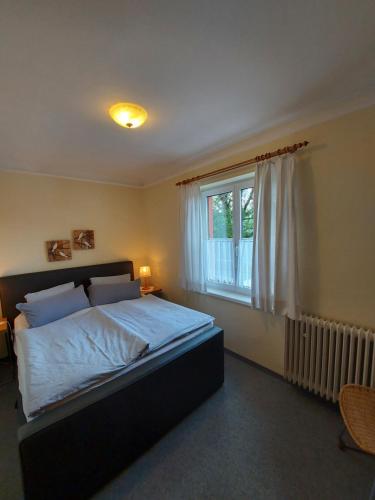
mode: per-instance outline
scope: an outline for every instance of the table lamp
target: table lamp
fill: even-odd
[[[148,290],[151,288],[150,287],[148,283],[148,278],[151,277],[151,273],[150,266],[141,266],[139,270],[139,274],[140,278],[143,278],[143,283],[142,290]]]

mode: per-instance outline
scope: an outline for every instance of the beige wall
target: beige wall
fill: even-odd
[[[0,255],[0,276],[29,272],[87,265],[126,259],[134,260],[135,269],[145,262],[146,249],[144,235],[142,206],[140,190],[118,186],[33,175],[0,172],[0,232],[1,236]],[[47,261],[45,246],[45,241],[52,239],[70,239],[73,228],[95,229],[95,249],[84,251],[74,251],[72,260],[52,263]],[[4,343],[0,347],[0,358],[4,353]]]
[[[207,164],[196,172],[189,172],[189,176],[216,168],[303,140],[312,141],[307,149],[298,153],[297,182],[297,203],[302,303],[305,311],[342,321],[375,328],[375,166],[371,149],[375,141],[375,107],[371,107],[282,137],[282,127],[279,131],[279,139],[255,148],[242,144],[240,153],[230,153],[219,160]],[[218,324],[225,328],[225,342],[227,347],[279,373],[283,372],[284,340],[284,323],[282,318],[253,311],[248,306],[232,303],[221,299],[195,294],[185,294],[178,286],[179,251],[178,190],[174,184],[180,177],[149,188],[143,192],[148,226],[148,234],[150,262],[155,278],[164,289],[172,300],[192,305],[215,316]]]
[[[184,293],[178,285],[180,242],[179,225],[179,193],[174,184],[181,176],[144,190],[31,175],[0,172],[0,235],[0,275],[12,274],[105,262],[126,258],[134,260],[135,268],[148,262],[152,267],[154,282],[162,286],[170,299],[213,314],[225,331],[225,342],[227,347],[279,373],[283,371],[284,323],[282,318],[255,311],[246,306],[207,296]],[[338,320],[375,328],[375,167],[370,148],[375,137],[375,106],[300,131],[283,135],[283,128],[275,131],[281,138],[254,148],[242,141],[240,149],[230,148],[218,159],[206,162],[205,166],[188,176],[239,161],[278,147],[306,139],[311,141],[310,147],[298,154],[297,180],[298,190],[297,211],[298,215],[301,285],[302,298],[305,311]],[[72,228],[91,228],[95,230],[96,250],[75,252],[71,261],[50,264],[46,259],[44,242],[49,239],[70,238]]]

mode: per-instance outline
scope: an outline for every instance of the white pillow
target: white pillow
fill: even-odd
[[[25,299],[28,303],[32,303],[41,300],[54,296],[72,289],[74,288],[74,282],[64,284],[60,285],[47,289],[32,293],[25,294]]]
[[[23,329],[28,329],[30,326],[27,320],[25,315],[22,313],[20,313],[14,320],[14,331],[16,335],[19,331],[25,330]]]
[[[99,277],[94,277],[90,278],[91,284],[94,285],[103,285],[116,284],[123,283],[131,281],[131,274],[124,274],[120,275],[111,276]]]

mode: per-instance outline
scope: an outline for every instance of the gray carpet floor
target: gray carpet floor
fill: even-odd
[[[349,451],[343,452],[337,448],[337,437],[342,425],[341,418],[334,406],[286,383],[281,379],[226,353],[226,379],[224,387],[182,422],[135,463],[94,496],[95,500],[146,499],[219,499],[336,500],[368,500],[375,473],[375,460],[371,457]],[[0,385],[0,499],[5,500],[22,499],[22,493],[16,446],[16,413],[13,407],[16,389],[15,383]],[[5,368],[0,368],[0,384],[9,374]]]

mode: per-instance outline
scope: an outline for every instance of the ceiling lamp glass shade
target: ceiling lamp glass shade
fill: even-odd
[[[111,106],[109,110],[109,113],[112,119],[119,125],[126,128],[136,128],[142,125],[146,120],[148,115],[145,109],[137,104],[121,102],[122,103],[117,103]]]

